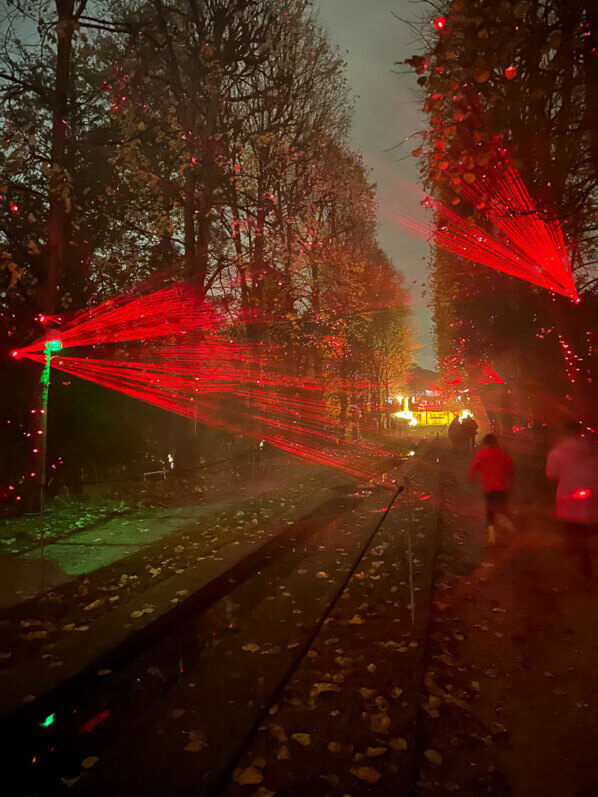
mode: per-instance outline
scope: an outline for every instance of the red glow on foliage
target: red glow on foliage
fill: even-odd
[[[571,498],[574,500],[587,500],[591,497],[591,493],[592,493],[591,489],[579,489],[572,493]]]

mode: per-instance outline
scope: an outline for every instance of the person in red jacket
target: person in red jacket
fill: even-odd
[[[485,497],[488,528],[488,545],[494,545],[496,541],[495,525],[499,520],[505,528],[512,530],[513,526],[508,516],[508,495],[514,479],[514,465],[512,459],[503,449],[499,447],[497,437],[493,434],[488,434],[483,438],[482,447],[476,454],[470,464],[468,472],[469,477],[472,481],[479,480]]]

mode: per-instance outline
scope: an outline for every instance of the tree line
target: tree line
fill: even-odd
[[[245,332],[248,340],[283,343],[292,373],[354,383],[328,397],[343,422],[352,411],[376,413],[393,381],[400,379],[411,360],[404,280],[377,243],[375,191],[360,155],[347,144],[352,102],[343,62],[308,0],[14,0],[5,7],[0,46],[1,152],[0,298],[6,344],[12,346],[40,333],[33,322],[36,314],[54,315],[89,306],[158,274],[192,282],[200,293],[232,316],[250,319]]]
[[[543,422],[554,408],[546,397],[556,397],[563,411],[590,419],[596,396],[592,375],[597,372],[594,336],[598,281],[596,265],[598,222],[598,8],[592,0],[538,0],[530,4],[515,0],[442,0],[427,5],[427,15],[413,25],[421,41],[421,52],[406,62],[417,74],[427,126],[413,152],[418,159],[426,190],[470,221],[485,226],[484,211],[472,205],[462,193],[462,172],[482,170],[501,146],[510,153],[529,190],[544,213],[559,220],[566,238],[577,288],[582,301],[578,306],[530,285],[438,249],[431,251],[432,305],[439,359],[448,368],[463,368],[467,362],[489,360],[512,386],[517,386],[528,414]],[[574,354],[574,365],[566,361],[567,346]]]

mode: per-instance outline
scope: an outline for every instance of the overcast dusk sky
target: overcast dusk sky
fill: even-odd
[[[407,156],[416,145],[407,144],[392,151],[388,150],[425,126],[414,92],[416,85],[412,75],[400,77],[393,72],[395,62],[410,56],[416,49],[412,31],[392,13],[404,19],[413,18],[419,7],[409,0],[319,0],[320,16],[328,28],[331,41],[339,47],[348,64],[348,77],[356,99],[351,140],[353,145],[360,150],[376,184],[379,209],[379,241],[394,263],[405,275],[407,286],[412,294],[413,320],[422,349],[416,353],[416,359],[423,367],[434,367],[430,313],[421,297],[420,283],[427,278],[427,244],[412,237],[395,218],[398,206],[415,211],[419,208],[417,195],[412,189],[418,180],[416,159]]]

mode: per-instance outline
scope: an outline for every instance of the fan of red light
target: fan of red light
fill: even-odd
[[[433,238],[439,247],[480,264],[522,279],[579,302],[561,227],[558,220],[541,213],[534,203],[519,173],[511,164],[499,163],[485,169],[483,174],[464,173],[461,194],[473,204],[493,229],[492,233],[469,221],[434,198],[427,197],[423,203],[437,211],[437,224],[434,228],[403,217],[402,222],[414,230],[426,233]]]
[[[175,285],[147,295],[121,296],[78,314],[41,339],[12,353],[14,358],[24,357],[44,364],[46,343],[59,339],[62,349],[52,357],[52,367],[213,427],[265,440],[274,446],[313,462],[340,468],[361,478],[373,478],[385,453],[378,447],[361,441],[339,444],[337,427],[324,399],[324,393],[333,387],[289,374],[285,350],[278,346],[247,343],[241,328],[242,318],[231,324],[217,309],[185,285]],[[369,386],[339,383],[333,389],[351,392]]]

